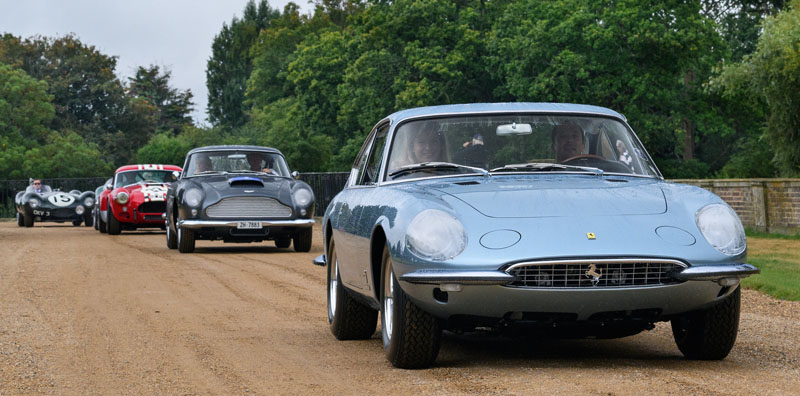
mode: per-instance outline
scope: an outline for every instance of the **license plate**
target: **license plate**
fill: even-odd
[[[49,216],[49,212],[48,211],[40,210],[33,210],[33,215],[38,216]]]
[[[263,224],[259,221],[241,221],[237,223],[237,229],[261,229]]]

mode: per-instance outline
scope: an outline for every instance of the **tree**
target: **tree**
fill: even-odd
[[[257,7],[254,1],[250,0],[245,7],[242,19],[234,18],[229,25],[224,24],[222,30],[214,39],[212,43],[212,55],[207,64],[206,74],[208,91],[208,120],[215,125],[222,125],[228,127],[239,127],[247,121],[243,106],[246,83],[252,71],[252,57],[250,51],[257,39],[261,30],[269,26],[271,20],[276,18],[280,15],[278,11],[272,9],[266,0],[260,0]]]
[[[740,63],[725,66],[719,77],[712,82],[729,97],[741,96],[743,92],[752,94],[764,101],[768,110],[766,122],[765,135],[774,153],[774,161],[780,174],[789,177],[800,177],[800,88],[800,52],[797,47],[800,42],[800,0],[792,0],[787,9],[776,15],[765,20],[762,34],[759,39],[754,53],[745,57]]]
[[[190,115],[193,105],[192,99],[193,95],[190,90],[180,91],[169,86],[171,71],[167,70],[161,71],[159,66],[152,65],[147,68],[140,66],[137,70],[135,76],[129,78],[129,84],[127,92],[129,97],[145,99],[154,108],[156,123],[156,130],[165,131],[171,131],[177,135],[187,125],[193,123]]]
[[[43,81],[36,80],[22,70],[14,68],[4,63],[0,63],[0,136],[7,138],[9,144],[28,146],[38,142],[43,143],[49,131],[47,126],[54,116],[54,110],[51,102],[53,98],[47,91],[47,84]]]

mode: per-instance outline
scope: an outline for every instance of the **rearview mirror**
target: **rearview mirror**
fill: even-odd
[[[510,124],[506,124],[500,125],[496,128],[496,136],[522,135],[528,135],[532,133],[532,128],[530,124],[521,124],[514,123]]]

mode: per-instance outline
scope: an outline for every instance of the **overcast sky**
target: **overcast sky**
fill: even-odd
[[[36,35],[60,37],[73,32],[85,45],[94,45],[103,55],[118,56],[116,74],[125,82],[134,74],[137,67],[154,64],[172,71],[171,86],[181,90],[191,89],[194,96],[195,107],[192,115],[196,123],[206,123],[207,90],[205,83],[206,64],[211,55],[211,44],[214,36],[220,32],[224,22],[229,24],[234,16],[240,17],[248,0],[0,0],[0,33],[8,33],[26,38]],[[271,7],[281,11],[290,0],[268,0]],[[306,0],[293,0],[307,13],[311,8]]]

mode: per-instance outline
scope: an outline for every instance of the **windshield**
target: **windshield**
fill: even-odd
[[[659,173],[642,146],[625,125],[613,119],[603,117],[517,114],[513,115],[476,115],[414,121],[401,124],[395,132],[388,159],[387,180],[454,174],[475,173],[481,170],[489,171],[493,174],[505,172],[579,172],[628,174],[658,177]],[[452,166],[443,166],[436,163],[444,163]]]
[[[191,155],[188,161],[186,176],[194,176],[221,173],[263,173],[277,176],[290,177],[289,169],[282,155],[274,153],[259,151],[235,150],[221,151],[198,152]]]
[[[170,170],[169,171],[163,170],[132,170],[134,171],[129,171],[117,173],[115,177],[114,188],[117,188],[138,183],[172,183],[175,179],[174,171]]]

